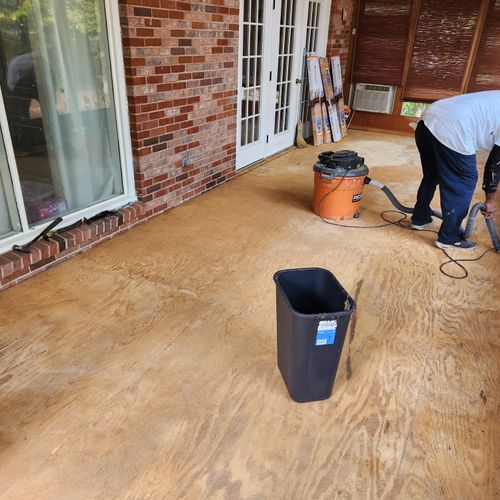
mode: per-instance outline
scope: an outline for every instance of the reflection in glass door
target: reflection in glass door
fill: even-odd
[[[23,199],[29,223],[32,224],[82,209],[124,193],[122,178],[105,12],[104,0],[31,0],[27,2],[0,0],[0,81]]]

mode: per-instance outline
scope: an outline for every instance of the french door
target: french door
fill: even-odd
[[[309,1],[297,0],[241,0],[240,17],[239,84],[238,92],[237,168],[244,167],[293,145],[295,137],[297,120],[301,111],[300,106],[302,90],[305,44],[311,36],[311,22],[317,29],[314,46],[319,45],[324,40],[322,46],[326,49],[326,37],[328,26],[330,0]],[[320,3],[323,9],[320,16]]]

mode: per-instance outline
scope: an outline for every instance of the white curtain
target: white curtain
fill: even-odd
[[[84,208],[123,192],[119,154],[117,127],[113,101],[112,84],[103,0],[31,0],[28,16],[38,93],[55,194],[66,200],[69,210]]]

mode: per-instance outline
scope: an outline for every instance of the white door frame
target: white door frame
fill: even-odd
[[[274,120],[275,102],[272,97],[276,91],[277,70],[275,66],[278,57],[279,33],[279,21],[281,6],[281,0],[275,0],[275,13],[272,8],[272,0],[265,0],[263,39],[263,52],[261,74],[261,115],[259,123],[259,141],[247,146],[241,146],[241,124],[243,91],[242,82],[243,56],[243,36],[244,0],[240,0],[240,7],[238,57],[237,126],[236,169],[241,169],[294,144],[295,134],[295,126],[300,115],[300,97],[302,93],[302,83],[295,83],[302,75],[303,49],[305,43],[308,1],[297,0],[293,64],[292,69],[289,126],[288,132],[272,137],[271,131],[274,132]],[[317,55],[326,56],[330,15],[331,0],[318,0],[321,4],[321,9]],[[278,29],[269,29],[269,23],[278,19]],[[270,70],[273,74],[271,80],[265,81]],[[269,143],[265,140],[269,134]]]

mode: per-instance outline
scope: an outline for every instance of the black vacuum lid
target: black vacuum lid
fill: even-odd
[[[368,168],[364,163],[364,158],[360,157],[355,151],[346,150],[321,152],[318,156],[319,161],[313,166],[313,170],[329,177],[353,177],[364,176],[368,174]]]

